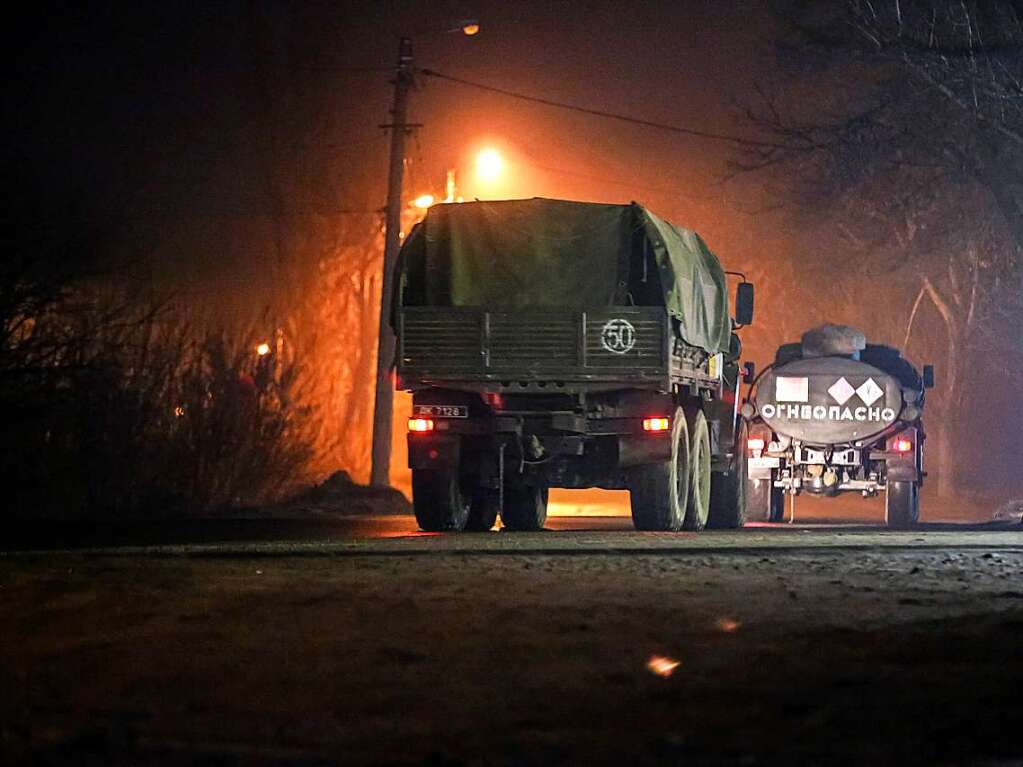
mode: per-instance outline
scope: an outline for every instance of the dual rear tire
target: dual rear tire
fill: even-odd
[[[420,529],[427,532],[488,531],[496,524],[499,513],[504,528],[515,531],[542,530],[547,518],[548,488],[526,484],[519,479],[506,482],[504,490],[504,509],[500,509],[500,497],[497,491],[476,486],[460,477],[456,469],[424,469],[412,471],[413,509]]]
[[[466,528],[470,517],[471,495],[461,480],[457,471],[448,469],[419,469],[412,472],[413,507],[417,522],[421,530],[428,532],[460,531]]]
[[[783,522],[785,517],[785,494],[783,488],[774,487],[772,479],[753,480],[749,479],[745,480],[747,501],[747,514],[751,520],[768,522]]]
[[[687,410],[677,406],[672,419],[672,431],[670,436],[671,456],[667,461],[639,466],[632,470],[629,480],[631,507],[634,525],[637,530],[652,531],[702,530],[707,525],[711,499],[711,453],[708,422],[702,411],[695,408]]]
[[[891,529],[909,529],[915,526],[919,521],[919,489],[917,483],[906,481],[893,481],[889,480],[885,491],[886,521],[887,527]]]
[[[733,456],[728,471],[711,473],[711,503],[707,527],[713,529],[737,529],[743,527],[747,519],[747,489],[748,485],[747,452],[746,442],[747,436],[747,425],[742,420],[733,449]]]
[[[547,517],[548,487],[531,485],[518,480],[505,483],[503,510],[501,510],[501,520],[504,528],[511,531],[537,531],[543,529]]]

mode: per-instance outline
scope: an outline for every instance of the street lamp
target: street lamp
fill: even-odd
[[[479,179],[485,181],[493,181],[501,175],[504,165],[503,159],[500,153],[496,149],[488,148],[479,152],[476,159],[476,174]]]
[[[391,304],[394,282],[394,271],[400,246],[400,240],[405,140],[406,134],[413,126],[406,122],[408,94],[414,79],[412,41],[410,37],[402,37],[399,42],[398,59],[395,72],[393,101],[390,124],[391,138],[386,212],[383,269],[381,289],[375,400],[371,457],[371,485],[387,487],[390,483],[390,463],[393,410],[393,383],[391,377],[395,348],[395,338],[390,325]],[[453,31],[474,37],[481,30],[477,20],[463,20]]]

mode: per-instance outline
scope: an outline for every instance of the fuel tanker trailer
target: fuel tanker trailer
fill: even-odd
[[[415,516],[422,530],[489,530],[500,516],[505,530],[526,531],[544,527],[549,487],[629,489],[635,527],[645,530],[698,530],[705,526],[737,527],[743,523],[745,481],[737,470],[738,327],[752,320],[753,286],[744,281],[737,286],[734,313],[729,308],[726,274],[718,260],[696,233],[672,225],[638,204],[614,205],[543,199],[438,204],[409,234],[399,254],[393,321],[397,337],[396,384],[413,395],[408,444]]]
[[[933,385],[933,368],[926,364],[920,373],[893,347],[867,343],[863,332],[849,326],[825,325],[804,333],[801,342],[780,346],[774,362],[754,378],[748,399],[743,405],[745,448],[747,509],[751,519],[783,520],[785,497],[807,493],[828,497],[852,491],[870,497],[884,493],[886,524],[894,529],[913,526],[919,519],[919,490],[924,480],[923,459],[924,430],[921,421],[926,390]]]

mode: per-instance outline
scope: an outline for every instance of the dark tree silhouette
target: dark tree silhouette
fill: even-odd
[[[747,110],[749,120],[771,137],[773,146],[749,149],[737,162],[743,170],[772,169],[787,181],[787,191],[809,217],[828,220],[837,244],[859,260],[857,275],[870,281],[870,291],[891,294],[896,279],[909,283],[901,342],[935,355],[944,372],[941,389],[932,398],[932,429],[938,437],[941,490],[948,493],[970,457],[961,447],[971,427],[962,407],[965,393],[986,366],[1019,367],[1023,347],[1004,331],[1023,319],[1020,248],[1023,244],[1023,24],[1014,3],[955,0],[837,0],[833,2],[778,2],[775,13],[785,32],[779,51],[784,85],[760,90],[762,98]],[[936,316],[941,338],[927,338],[919,320],[928,313]]]

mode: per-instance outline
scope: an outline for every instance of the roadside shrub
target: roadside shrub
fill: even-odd
[[[304,482],[314,431],[310,408],[300,403],[300,365],[278,344],[262,356],[257,353],[257,335],[252,331],[196,332],[166,310],[138,307],[123,298],[75,287],[22,328],[20,355],[16,344],[8,344],[0,377],[0,407],[6,415],[0,474],[16,516],[72,518],[209,511],[275,499]]]

